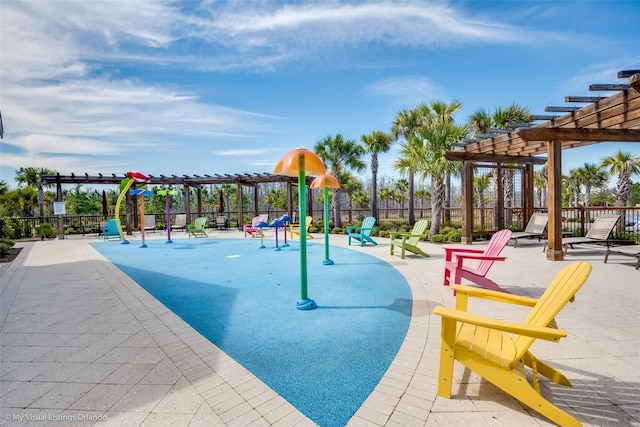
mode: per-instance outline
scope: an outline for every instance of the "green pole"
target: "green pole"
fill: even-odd
[[[329,197],[329,189],[325,185],[324,190],[324,216],[325,224],[324,222],[325,242],[325,259],[323,263],[325,265],[333,265],[334,263],[329,257]]]
[[[298,310],[312,310],[318,307],[317,306],[314,300],[308,298],[307,291],[307,256],[306,217],[306,189],[305,166],[304,154],[299,157],[299,183],[298,181],[299,191],[300,239],[300,253],[301,275],[301,300],[297,305]]]
[[[302,155],[300,158],[299,185],[299,211],[300,221],[299,219],[300,227],[300,252],[301,274],[301,298],[303,301],[308,299],[307,292],[307,279],[306,238],[306,183],[304,167],[304,158]]]

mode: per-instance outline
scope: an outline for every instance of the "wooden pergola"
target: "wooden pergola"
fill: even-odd
[[[266,173],[255,173],[253,174],[240,174],[188,175],[179,176],[175,175],[167,176],[163,175],[157,176],[148,174],[150,181],[147,185],[168,185],[174,187],[183,187],[185,191],[185,204],[184,208],[188,218],[191,218],[190,188],[195,188],[197,192],[197,215],[202,216],[202,209],[201,192],[204,185],[217,185],[230,184],[236,186],[238,194],[238,227],[242,226],[241,221],[244,215],[244,209],[242,196],[244,187],[253,188],[254,208],[254,216],[258,216],[258,193],[257,188],[258,184],[283,182],[287,184],[287,195],[288,215],[293,218],[293,185],[298,186],[298,178]],[[110,185],[119,185],[122,180],[126,178],[126,174],[95,175],[83,174],[77,175],[73,173],[69,175],[47,175],[42,178],[47,184],[56,184],[57,201],[62,203],[62,184],[74,184],[89,185],[93,184]],[[127,218],[126,229],[130,233],[132,229],[132,213],[130,207],[132,203],[131,198],[127,194]],[[58,218],[58,235],[60,239],[64,238],[64,231],[62,218]],[[307,177],[307,187],[313,178]],[[307,206],[307,211],[312,212],[311,206]]]
[[[567,114],[561,115],[538,115],[530,117],[532,121],[544,121],[537,124],[521,123],[510,124],[509,132],[484,135],[479,139],[445,154],[446,159],[463,161],[462,198],[463,223],[462,242],[471,245],[473,226],[473,185],[472,166],[474,162],[511,163],[524,164],[524,217],[529,218],[533,212],[534,187],[533,182],[533,164],[548,164],[548,239],[547,260],[563,260],[562,239],[562,150],[604,142],[640,142],[640,69],[618,72],[618,78],[628,79],[628,83],[618,84],[594,84],[589,87],[589,91],[615,91],[613,95],[606,97],[566,96],[565,103],[589,103],[583,107],[567,106],[547,107],[546,112]]]

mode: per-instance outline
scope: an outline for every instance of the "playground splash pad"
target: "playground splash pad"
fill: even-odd
[[[281,395],[313,421],[322,426],[344,426],[380,380],[398,351],[408,328],[411,311],[411,292],[405,279],[390,265],[363,252],[339,247],[330,248],[336,265],[323,266],[324,250],[323,244],[307,243],[308,291],[319,307],[314,311],[296,310],[296,303],[300,296],[299,241],[294,241],[280,251],[274,251],[266,240],[267,249],[260,249],[256,239],[175,239],[170,246],[159,240],[148,241],[147,248],[110,242],[92,244],[96,249],[176,314]]]

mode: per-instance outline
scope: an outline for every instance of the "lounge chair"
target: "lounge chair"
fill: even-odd
[[[609,237],[621,215],[615,215],[613,216],[599,217],[594,220],[587,233],[584,237],[568,237],[562,239],[562,245],[564,249],[565,256],[570,246],[573,250],[573,245],[582,244],[605,244],[607,247],[614,243],[619,243],[624,241],[609,239]],[[546,241],[542,252],[546,251],[548,245],[548,241]]]
[[[105,241],[112,240],[121,240],[121,236],[115,219],[107,220],[106,226],[102,227],[101,230],[103,237]]]
[[[266,223],[268,219],[268,215],[260,215],[253,218],[251,224],[246,224],[243,226],[244,234],[245,239],[248,235],[251,237],[255,237],[255,238],[263,236],[261,228],[258,228],[257,225],[262,222]]]
[[[361,226],[348,226],[346,230],[348,234],[348,243],[350,246],[352,238],[359,241],[362,248],[366,241],[374,245],[378,244],[370,236],[371,231],[375,229],[376,218],[372,217],[366,217],[363,221]]]
[[[196,238],[203,237],[208,237],[205,231],[205,226],[207,221],[207,217],[199,217],[195,219],[193,224],[187,226],[188,235],[189,239],[192,235]]]
[[[156,230],[156,219],[154,214],[145,214],[144,217],[144,230],[146,231],[151,230],[155,232]]]
[[[292,237],[293,240],[294,236],[298,236],[299,239],[300,237],[300,224],[295,223],[291,223],[289,224],[291,239]],[[314,237],[309,231],[309,229],[313,220],[314,219],[310,216],[306,216],[306,237],[309,239],[313,239]]]
[[[219,216],[217,217],[216,218],[216,228],[219,230],[225,230],[229,228],[229,220],[227,217],[223,216]]]
[[[636,270],[640,269],[640,245],[636,245],[618,246],[608,246],[604,260],[604,263],[607,263],[610,254],[614,254],[628,256],[636,258]]]
[[[545,230],[548,220],[548,214],[544,213],[534,213],[529,220],[526,227],[524,231],[520,232],[512,232],[511,240],[514,240],[514,247],[518,248],[517,247],[519,238],[537,237],[539,242],[542,236],[544,236]]]
[[[182,229],[186,231],[187,225],[187,218],[186,220],[187,215],[185,214],[176,214],[175,219],[175,224],[171,226],[172,231],[180,229]]]
[[[461,247],[444,247],[445,255],[444,285],[460,284],[462,279],[466,279],[487,289],[504,292],[508,292],[499,286],[493,281],[487,278],[486,275],[495,261],[503,261],[507,258],[499,255],[509,242],[511,235],[511,230],[505,229],[499,231],[492,236],[487,246],[483,249],[476,249]],[[475,267],[471,267],[463,264],[465,260],[479,261]]]
[[[452,285],[456,292],[456,309],[437,306],[432,312],[442,318],[440,364],[437,395],[451,399],[454,365],[456,360],[514,398],[561,426],[580,426],[579,421],[544,398],[540,393],[538,374],[545,376],[555,383],[571,387],[571,383],[563,374],[534,356],[528,349],[539,339],[557,342],[568,334],[555,327],[555,318],[569,301],[573,301],[575,295],[587,279],[591,271],[591,264],[584,262],[577,262],[561,269],[539,300],[482,289],[457,285]],[[496,312],[501,312],[498,303],[508,303],[533,307],[523,323],[489,318],[468,313],[468,301],[471,296],[496,301]],[[528,380],[525,365],[531,369],[532,385]]]
[[[423,219],[416,222],[411,232],[392,232],[389,234],[390,240],[390,254],[394,256],[394,249],[397,245],[401,250],[401,259],[404,259],[406,251],[429,258],[431,256],[423,251],[417,246],[420,240],[426,236],[427,232],[428,220]]]

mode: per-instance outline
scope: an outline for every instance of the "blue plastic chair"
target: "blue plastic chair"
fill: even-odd
[[[347,226],[348,240],[348,244],[351,245],[351,240],[352,238],[360,242],[360,246],[364,246],[365,243],[371,243],[376,246],[378,244],[370,236],[370,234],[375,228],[376,219],[373,217],[366,217],[363,221],[361,226]]]

